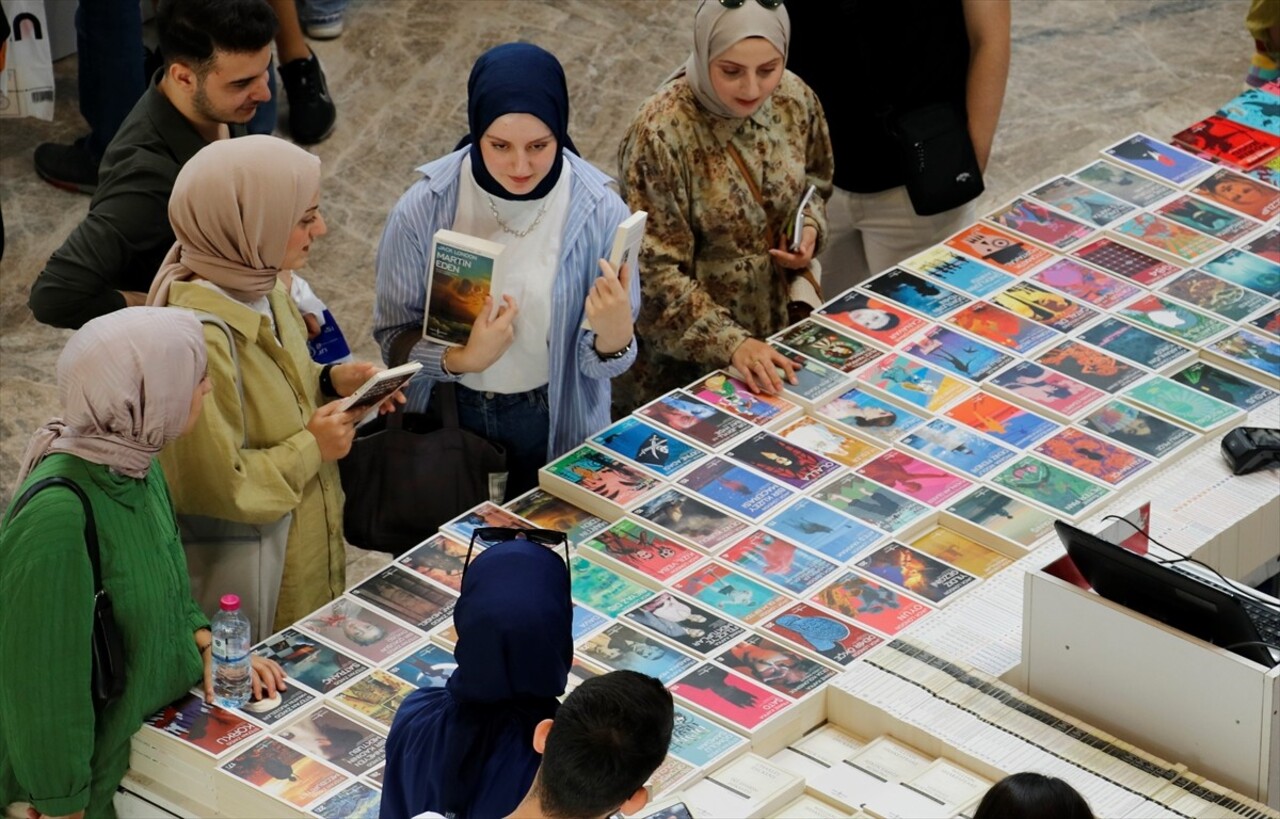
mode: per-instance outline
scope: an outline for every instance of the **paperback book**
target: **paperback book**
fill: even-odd
[[[1175,142],[1214,161],[1245,170],[1251,169],[1272,158],[1280,149],[1280,136],[1253,128],[1218,115],[1212,115],[1175,134],[1173,138]]]
[[[1125,217],[1135,210],[1134,206],[1120,199],[1064,176],[1057,176],[1029,192],[1028,195],[1096,227],[1101,227]]]
[[[1114,317],[1106,317],[1096,324],[1078,333],[1077,338],[1109,353],[1151,370],[1161,371],[1183,365],[1194,357],[1195,350]]]
[[[793,699],[798,700],[815,693],[821,694],[826,683],[838,673],[794,650],[758,634],[751,634],[741,641],[731,646],[715,658],[722,665],[755,682]]]
[[[1227,330],[1229,324],[1153,293],[1141,296],[1114,311],[1117,315],[1188,345],[1200,345]]]
[[[781,483],[803,490],[810,487],[827,476],[839,470],[841,465],[837,462],[816,454],[772,433],[763,431],[744,439],[727,451],[727,457],[746,465]]]
[[[875,388],[909,405],[933,412],[972,389],[966,383],[941,371],[899,354],[889,354],[858,373],[858,380]]]
[[[753,625],[758,623],[792,602],[786,595],[756,580],[719,563],[713,562],[695,569],[672,585],[675,590],[741,622]]]
[[[790,700],[712,663],[703,663],[670,686],[671,693],[740,729],[750,732],[775,715],[782,712],[791,704]]]
[[[258,736],[262,729],[245,719],[237,713],[206,703],[202,696],[189,692],[145,719],[144,725],[172,737],[214,758],[221,758],[233,749]]]
[[[292,683],[298,683],[319,694],[326,694],[351,681],[366,671],[368,667],[354,658],[329,647],[317,639],[290,628],[266,640],[252,650],[255,655],[278,662]]]
[[[942,468],[918,459],[898,450],[888,450],[883,454],[857,468],[856,472],[903,494],[923,504],[934,507],[939,506],[970,487],[970,482]]]
[[[700,400],[723,411],[757,426],[761,426],[799,414],[799,407],[778,396],[752,392],[745,383],[722,370],[711,374],[689,386],[687,390]]]
[[[957,254],[941,245],[936,245],[902,262],[903,267],[936,279],[953,288],[974,297],[981,298],[1013,281],[1013,276],[983,264],[968,256]]]
[[[299,712],[316,699],[316,695],[301,686],[287,685],[283,691],[277,691],[278,699],[274,698],[251,700],[239,709],[235,712],[268,727],[276,724]]]
[[[460,591],[461,577],[464,570],[468,546],[440,534],[435,534],[396,560],[407,569],[448,588],[456,593]],[[477,542],[475,549],[477,553],[485,548],[484,542]]]
[[[1112,227],[1112,231],[1119,235],[1188,263],[1195,263],[1224,248],[1224,244],[1218,240],[1165,218],[1151,213],[1140,213]]]
[[[883,642],[883,638],[856,626],[840,617],[806,603],[797,603],[763,624],[763,628],[772,634],[829,660],[842,667],[846,667],[859,657]]]
[[[792,350],[779,342],[774,341],[770,345],[776,352],[789,360],[794,366],[793,374],[796,384],[783,377],[783,388],[789,398],[807,409],[811,409],[817,403],[849,382],[846,375],[841,371]],[[784,376],[782,369],[778,368],[779,375]]]
[[[884,353],[881,349],[810,319],[806,319],[773,337],[780,343],[844,373],[851,373],[880,357]]]
[[[720,764],[746,751],[749,747],[746,738],[722,727],[677,704],[674,708],[673,723],[669,753],[694,768],[703,768]]]
[[[1077,428],[1068,427],[1037,445],[1033,450],[1048,460],[1075,470],[1111,486],[1118,486],[1127,482],[1152,464],[1151,460]]]
[[[1028,455],[1018,460],[993,477],[992,482],[1021,496],[1072,519],[1079,517],[1095,504],[1107,496],[1110,489],[1039,458]]]
[[[1168,198],[1177,192],[1176,188],[1103,160],[1098,160],[1073,174],[1070,177],[1141,208],[1146,208],[1157,202]]]
[[[1001,391],[1012,400],[1029,405],[1036,410],[1045,412],[1059,420],[1072,420],[1106,396],[1102,391],[1031,361],[1022,361],[990,378],[988,385]]]
[[[873,580],[861,574],[849,571],[836,580],[823,587],[811,597],[810,601],[831,610],[860,625],[871,628],[882,634],[893,636],[931,612],[932,608]]]
[[[457,666],[456,662],[452,654],[444,648],[428,641],[409,654],[388,667],[388,671],[418,689],[432,689],[443,688]],[[575,606],[575,615],[578,610],[586,610],[579,606]]]
[[[917,525],[931,513],[930,508],[863,476],[851,472],[839,476],[813,492],[813,498],[865,523],[892,534],[896,534],[904,530]]]
[[[1203,361],[1197,361],[1171,375],[1173,381],[1243,410],[1250,411],[1269,402],[1280,394],[1274,390]]]
[[[751,424],[701,401],[687,392],[679,390],[667,394],[638,409],[635,414],[653,421],[684,436],[709,449],[716,449],[741,436],[753,428]]]
[[[962,528],[978,537],[988,538],[993,535],[1026,550],[1053,531],[1053,516],[994,488],[980,485],[973,491],[946,507],[945,511],[952,517],[948,523],[955,528]]]
[[[926,321],[887,301],[882,300],[856,289],[852,289],[830,301],[815,311],[815,315],[822,317],[888,347],[895,347],[927,325]]]
[[[322,705],[310,711],[277,730],[275,735],[314,757],[354,776],[368,772],[385,762],[385,737],[376,731],[344,716],[331,708]]]
[[[923,417],[859,389],[852,389],[827,402],[818,409],[818,414],[847,428],[887,444],[923,423]]]
[[[498,505],[485,501],[441,526],[439,531],[459,542],[469,543],[475,530],[479,528],[495,527],[500,528],[530,528],[527,522],[522,520]]]
[[[1242,244],[1243,249],[1274,263],[1280,263],[1280,227],[1272,226],[1269,230]]]
[[[608,619],[583,605],[574,603],[572,613],[572,637],[574,644],[580,641],[609,623]]]
[[[1280,341],[1243,329],[1239,329],[1227,336],[1204,346],[1204,354],[1229,369],[1235,369],[1250,378],[1259,379],[1273,388],[1280,387]]]
[[[971,382],[979,382],[1012,362],[1013,356],[941,325],[932,325],[904,348],[905,352]]]
[[[374,575],[351,590],[351,595],[424,631],[436,627],[451,617],[456,598],[452,593],[396,566],[391,566]]]
[[[1036,358],[1035,362],[1071,377],[1080,382],[1108,393],[1114,393],[1146,376],[1147,372],[1131,364],[1126,363],[1104,351],[1076,340],[1069,339],[1047,350]]]
[[[1219,205],[1254,219],[1265,221],[1280,216],[1280,190],[1244,175],[1223,167],[1192,188],[1192,192]]]
[[[844,466],[854,466],[880,453],[882,448],[837,430],[814,417],[807,415],[775,431],[779,437],[799,446],[835,461]]]
[[[990,301],[1014,314],[1064,333],[1072,331],[1097,317],[1096,311],[1075,302],[1061,294],[1027,281],[1021,281],[993,296]]]
[[[1256,231],[1260,226],[1258,222],[1230,211],[1219,206],[1193,196],[1182,195],[1156,208],[1155,212],[1173,221],[1212,237],[1229,242]]]
[[[571,594],[574,601],[582,604],[610,618],[617,618],[626,610],[652,597],[653,592],[609,570],[579,556],[574,556],[570,563]]]
[[[1200,266],[1202,269],[1212,275],[1262,294],[1270,298],[1280,298],[1280,264],[1238,249],[1231,249]]]
[[[1264,308],[1276,304],[1271,299],[1200,270],[1191,270],[1161,287],[1159,292],[1216,315],[1230,322],[1238,322]]]
[[[565,532],[571,545],[576,545],[608,527],[608,522],[540,488],[535,488],[506,504],[505,509],[540,528]]]
[[[1199,438],[1194,432],[1122,401],[1112,399],[1080,420],[1080,426],[1104,436],[1154,459],[1164,459]]]
[[[1175,147],[1143,134],[1137,133],[1108,148],[1102,152],[1114,160],[1137,171],[1154,176],[1179,187],[1184,187],[1211,172],[1214,168],[1212,164]]]
[[[503,291],[503,245],[455,231],[441,229],[432,238],[431,260],[427,272],[427,302],[425,306],[423,337],[438,343],[453,346],[466,345],[473,324],[484,307],[486,299],[492,296],[495,308]]]
[[[669,478],[705,458],[706,453],[668,432],[659,429],[634,416],[627,416],[589,439],[593,443],[622,457],[663,478]]]
[[[610,266],[620,275],[623,265],[630,265],[629,272],[634,275],[643,242],[648,213],[644,211],[636,211],[623,220],[616,229],[609,259]],[[592,330],[589,320],[584,316],[581,329]]]
[[[1029,320],[987,302],[978,302],[947,318],[948,322],[984,340],[1019,354],[1024,355],[1045,344],[1061,337],[1057,331],[1049,327]]]
[[[1276,307],[1261,315],[1255,317],[1249,320],[1248,324],[1253,330],[1274,338],[1280,338],[1280,307]]]
[[[339,597],[297,623],[298,628],[323,639],[343,650],[357,656],[371,664],[380,664],[423,639],[423,635],[390,620],[346,597]]]
[[[663,490],[644,503],[629,511],[631,516],[658,527],[689,544],[708,552],[714,552],[728,539],[750,528],[746,522],[695,497],[675,487]]]
[[[357,781],[340,790],[334,795],[312,807],[309,811],[322,819],[377,819],[380,810],[381,790],[361,781]]]
[[[881,533],[868,527],[824,504],[802,497],[787,506],[765,523],[772,532],[841,563],[857,554],[883,537]]]
[[[1074,250],[1071,255],[1089,264],[1147,287],[1151,287],[1179,273],[1184,269],[1180,265],[1154,257],[1149,254],[1107,238],[1100,238]]]
[[[949,528],[940,526],[912,541],[909,545],[915,550],[939,559],[968,573],[986,579],[1014,562],[1011,558],[975,540]]]
[[[1265,88],[1247,88],[1225,105],[1216,113],[1233,121],[1256,129],[1275,133],[1280,131],[1280,112],[1275,108],[1279,102],[1274,92]]]
[[[697,665],[697,661],[669,644],[647,636],[627,624],[619,622],[612,625],[582,643],[577,650],[586,658],[611,670],[629,670],[655,677],[669,686],[680,676]]]
[[[1090,236],[1095,232],[1095,228],[1060,213],[1054,211],[1044,205],[1022,197],[1018,198],[985,216],[987,220],[1029,239],[1059,250],[1067,248]]]
[[[547,465],[539,471],[539,481],[541,488],[558,495],[605,519],[616,519],[621,513],[621,508],[640,501],[660,485],[660,481],[636,467],[631,466],[604,452],[588,446],[581,446]]]
[[[1015,452],[970,430],[941,418],[934,418],[923,426],[906,435],[899,441],[898,445],[928,459],[971,476],[980,478],[1015,457]]]
[[[727,645],[741,638],[747,632],[743,627],[710,610],[689,602],[664,591],[624,614],[625,620],[667,638],[694,653],[705,656],[723,649]]]
[[[334,768],[290,747],[274,737],[266,737],[219,766],[220,770],[247,783],[260,791],[300,809],[331,795],[349,782],[349,777]]]
[[[1048,419],[984,392],[978,392],[963,399],[945,411],[947,417],[996,439],[1016,449],[1024,449],[1058,429],[1058,424]]]
[[[832,575],[838,568],[837,564],[801,548],[784,538],[762,530],[756,530],[736,542],[722,553],[721,559],[752,576],[766,581],[797,596]]]
[[[914,273],[898,268],[893,268],[862,283],[861,288],[875,295],[932,319],[937,319],[969,303],[971,299],[937,283],[931,282]]]
[[[701,554],[630,519],[623,518],[581,546],[580,552],[592,559],[603,556],[606,567],[634,576],[644,582],[652,581],[662,584],[701,560]]]
[[[1069,258],[1063,258],[1035,272],[1028,278],[1102,310],[1107,310],[1141,292],[1141,288],[1129,281],[1115,277]]]
[[[1033,243],[1028,243],[1014,235],[984,224],[974,224],[946,240],[947,246],[1015,276],[1020,276],[1051,259],[1053,254]]]
[[[395,715],[401,705],[410,694],[414,693],[416,689],[398,677],[380,669],[375,669],[367,675],[334,695],[333,699],[338,703],[390,730]]]
[[[794,493],[786,487],[722,458],[714,457],[688,472],[676,481],[681,487],[705,500],[719,505],[736,515],[752,520],[758,519],[791,498]]]

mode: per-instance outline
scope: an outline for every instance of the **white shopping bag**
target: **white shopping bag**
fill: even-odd
[[[0,0],[0,6],[8,20],[12,31],[0,54],[0,118],[33,117],[52,121],[54,114],[54,80],[46,17],[43,0]]]

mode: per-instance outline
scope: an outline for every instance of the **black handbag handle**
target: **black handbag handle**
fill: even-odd
[[[38,481],[27,489],[14,504],[9,517],[11,521],[32,497],[41,490],[50,486],[62,486],[73,492],[79,499],[84,509],[85,520],[84,536],[91,565],[95,599],[103,593],[102,585],[100,557],[96,526],[90,502],[84,492],[75,482],[60,476],[52,476]]]

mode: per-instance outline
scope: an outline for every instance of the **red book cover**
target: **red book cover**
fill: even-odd
[[[1173,138],[1174,142],[1200,152],[1213,159],[1248,171],[1280,152],[1280,137],[1232,121],[1215,114],[1178,133]]]

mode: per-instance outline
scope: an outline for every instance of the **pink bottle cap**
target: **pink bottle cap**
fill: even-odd
[[[220,602],[220,608],[224,611],[235,611],[239,609],[240,605],[240,599],[238,595],[228,594],[221,597]]]

